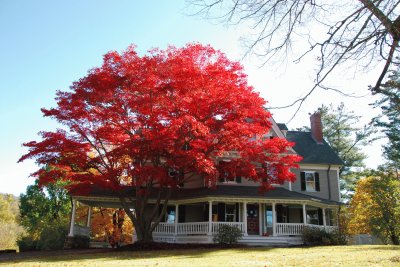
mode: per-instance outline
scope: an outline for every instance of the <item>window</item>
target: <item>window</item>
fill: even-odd
[[[180,187],[184,187],[184,176],[182,171],[180,170],[174,169],[176,168],[169,167],[168,172],[168,176],[177,180],[179,188]]]
[[[222,183],[241,183],[241,177],[239,176],[237,176],[233,173],[232,175],[232,170],[229,170],[230,167],[229,164],[230,161],[225,161],[221,160],[223,161],[219,161],[220,168],[219,169],[220,173],[219,178],[219,182]]]
[[[305,172],[301,172],[301,190],[304,191],[313,192],[320,191],[319,178],[319,174],[318,172],[314,172],[309,171]]]
[[[267,162],[266,165],[266,173],[268,177],[269,178],[265,178],[265,181],[270,183],[271,184],[276,186],[280,184],[277,179],[277,172],[275,166],[272,164]]]
[[[307,191],[316,191],[315,184],[315,178],[314,173],[310,172],[306,172],[305,174],[306,190]]]
[[[319,221],[318,210],[307,210],[306,217],[307,215],[307,224],[319,225]]]
[[[225,207],[225,221],[228,222],[235,222],[236,220],[236,205],[234,204],[226,204]]]
[[[220,182],[235,182],[235,178],[232,176],[230,176],[228,172],[223,172],[222,174],[221,172],[220,178]]]
[[[326,222],[328,226],[333,226],[337,225],[336,221],[336,217],[333,211],[334,210],[328,209],[325,210],[326,218]]]

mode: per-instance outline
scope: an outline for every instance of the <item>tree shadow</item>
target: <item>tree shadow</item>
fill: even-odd
[[[0,258],[0,263],[8,262],[11,263],[31,263],[35,262],[50,263],[54,263],[66,261],[87,260],[100,260],[104,262],[116,260],[130,260],[134,259],[137,260],[156,259],[164,260],[168,258],[181,259],[185,259],[206,257],[209,254],[221,251],[226,251],[235,255],[239,255],[241,253],[247,253],[249,249],[260,250],[267,252],[276,248],[270,247],[244,247],[242,248],[209,248],[187,249],[146,250],[113,250],[109,249],[77,250],[48,251],[31,253],[27,252],[17,253],[16,255],[5,258]]]

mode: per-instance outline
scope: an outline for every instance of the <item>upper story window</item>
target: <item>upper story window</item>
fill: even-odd
[[[229,161],[220,161],[219,164],[220,165],[219,172],[220,170],[219,178],[219,182],[222,183],[241,183],[241,177],[236,175],[232,174],[232,171],[228,171],[229,169]]]
[[[307,171],[305,172],[301,172],[301,189],[302,191],[315,192],[320,191],[319,174],[318,172],[311,171]]]
[[[177,180],[175,181],[178,183],[179,187],[183,187],[184,185],[184,175],[182,171],[171,167],[169,167],[168,172],[168,176]]]

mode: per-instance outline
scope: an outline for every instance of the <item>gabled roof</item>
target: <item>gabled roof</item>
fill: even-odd
[[[277,123],[278,126],[281,131],[287,131],[288,129],[286,125],[287,124],[281,123]]]
[[[299,163],[316,164],[322,164],[343,165],[343,162],[336,153],[329,145],[324,139],[323,144],[318,144],[313,138],[310,132],[292,131],[288,131],[286,136],[287,140],[291,142],[295,142],[295,146],[292,148],[304,159]]]

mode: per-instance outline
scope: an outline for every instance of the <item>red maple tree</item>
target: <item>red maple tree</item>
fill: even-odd
[[[64,128],[53,132],[41,132],[42,141],[24,143],[30,151],[19,160],[34,158],[39,166],[48,166],[47,171],[41,169],[35,173],[42,185],[60,179],[70,182],[68,188],[72,192],[87,193],[94,187],[112,190],[117,194],[125,211],[134,224],[139,241],[147,242],[152,240],[152,232],[164,214],[171,192],[181,184],[191,179],[202,177],[207,185],[214,186],[221,175],[242,176],[260,183],[262,189],[269,190],[272,184],[295,180],[295,175],[289,171],[301,158],[288,152],[292,144],[281,138],[262,138],[271,129],[270,113],[264,109],[265,101],[247,83],[247,78],[240,63],[227,60],[225,55],[209,46],[190,44],[182,48],[170,47],[165,50],[153,50],[144,56],[139,56],[132,45],[124,53],[110,52],[105,55],[103,65],[88,72],[87,76],[72,84],[70,91],[57,91],[57,108],[41,109],[45,116],[56,119]],[[222,157],[230,159],[224,164],[218,164]],[[150,216],[144,216],[144,211],[151,209]],[[157,200],[149,205],[149,198]],[[157,210],[163,206],[161,214]]]

